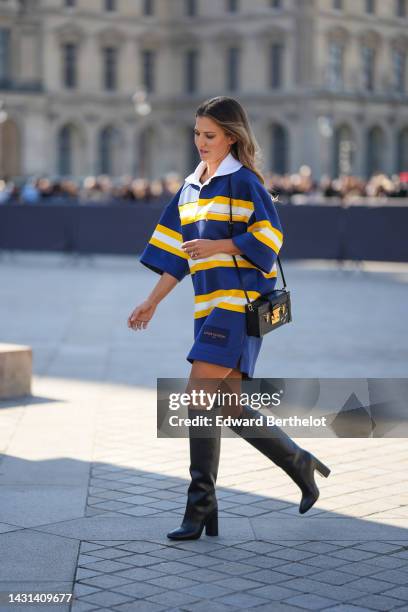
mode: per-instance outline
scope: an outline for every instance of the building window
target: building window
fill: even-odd
[[[402,18],[406,18],[407,14],[407,0],[397,0],[396,3],[396,14],[397,16]]]
[[[238,12],[239,8],[239,0],[227,0],[226,3],[226,8],[227,12],[233,13]]]
[[[364,88],[369,91],[374,90],[375,84],[375,49],[371,47],[364,46],[362,50],[363,60],[363,70]]]
[[[188,50],[185,55],[185,91],[188,93],[193,93],[197,91],[198,75],[198,51],[193,49],[194,50]]]
[[[365,0],[365,12],[368,14],[375,14],[376,10],[376,5],[375,0]]]
[[[76,5],[76,0],[64,0],[64,6],[67,8],[74,8]]]
[[[283,7],[283,0],[271,0],[270,4],[271,8],[276,9],[282,9]]]
[[[63,45],[63,82],[65,87],[71,89],[77,87],[77,45],[74,43],[67,43]]]
[[[351,129],[348,125],[343,125],[336,128],[334,132],[333,143],[334,150],[333,153],[333,176],[337,177],[341,175],[349,175],[353,173],[354,169],[354,159],[355,146]]]
[[[115,127],[107,126],[99,133],[99,170],[101,174],[111,175],[115,175],[120,166],[118,158],[120,153],[119,146],[119,133]]]
[[[154,0],[143,0],[143,15],[146,16],[153,16],[155,7],[154,6]]]
[[[366,138],[366,177],[369,178],[373,175],[384,170],[384,135],[382,129],[379,127],[373,127],[368,132]]]
[[[405,93],[406,85],[406,52],[400,49],[393,49],[393,62],[394,84],[395,90],[399,93]]]
[[[10,32],[8,29],[0,27],[0,81],[7,80],[10,76]]]
[[[103,85],[105,90],[116,90],[117,86],[118,50],[114,47],[104,47],[103,50]]]
[[[236,47],[232,47],[227,50],[227,87],[229,91],[235,91],[239,89],[239,83],[240,61],[240,49]]]
[[[343,0],[333,0],[333,9],[336,10],[343,10]]]
[[[271,153],[270,168],[272,172],[282,175],[288,172],[288,138],[286,129],[281,124],[273,124],[270,132],[271,140]]]
[[[68,125],[66,125],[60,129],[58,136],[58,171],[61,176],[66,176],[72,174],[72,128]]]
[[[113,12],[117,10],[117,7],[116,0],[104,0],[105,11],[108,12]]]
[[[328,68],[329,84],[332,88],[341,88],[343,84],[344,60],[344,46],[336,42],[331,42],[329,48],[329,64]]]
[[[272,43],[270,49],[270,86],[273,90],[282,87],[283,65],[283,54],[284,48],[282,43]]]
[[[193,17],[197,16],[198,12],[198,1],[196,0],[185,0],[185,12],[188,17]]]
[[[142,53],[142,81],[146,92],[151,93],[155,90],[155,52],[152,50],[143,50]]]

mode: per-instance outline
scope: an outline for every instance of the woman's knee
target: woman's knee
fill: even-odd
[[[198,392],[202,391],[206,394],[211,394],[217,391],[232,369],[230,368],[198,360],[194,360],[187,386],[185,392],[190,394],[194,391]]]

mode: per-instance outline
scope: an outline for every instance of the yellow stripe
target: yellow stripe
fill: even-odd
[[[201,311],[195,312],[194,317],[195,318],[200,318],[208,315],[212,311],[214,307],[210,307],[210,308]]]
[[[268,246],[277,254],[279,254],[279,249],[275,243],[258,231],[253,234],[256,239]]]
[[[224,196],[214,196],[216,197],[205,199],[200,199],[196,202],[189,203],[182,205],[180,212],[181,225],[185,225],[199,220],[208,219],[223,221],[229,221],[229,212],[224,213],[212,212],[208,212],[205,210],[199,211],[197,207],[204,207],[211,203],[229,205],[229,198]],[[253,202],[237,199],[231,199],[232,205],[234,208],[234,206],[248,209],[252,214],[254,208]],[[247,223],[249,217],[241,214],[237,214],[233,212],[232,217],[234,222],[242,222]]]
[[[180,203],[180,201],[178,205],[181,209],[181,207],[192,205],[197,203],[197,201],[193,201],[191,202]]]
[[[195,216],[190,216],[192,217],[185,217],[181,218],[181,225],[183,226],[187,224],[195,222]]]
[[[200,318],[209,314],[210,314],[215,307],[224,309],[232,311],[244,313],[245,311],[245,307],[244,305],[240,305],[230,304],[225,302],[221,302],[215,306],[210,307],[204,310],[197,311],[194,316],[194,318]]]
[[[182,251],[177,249],[176,248],[161,241],[154,237],[152,237],[149,241],[149,243],[157,247],[174,254],[182,258],[187,259],[188,259],[188,255]]]
[[[214,308],[220,308],[232,311],[238,312],[245,313],[245,305],[241,305],[231,304],[227,302],[219,302],[217,305],[195,312],[194,317],[195,319],[207,316],[211,313]],[[258,292],[250,292],[257,295],[252,299],[255,299],[261,294]]]
[[[190,202],[179,207],[181,210],[178,211],[183,214],[183,215],[187,213],[184,212],[189,209],[195,209],[197,205],[197,202]]]
[[[197,215],[193,214],[188,216],[186,215],[181,218],[181,226],[201,220],[208,219],[222,221],[229,221],[229,214],[217,213],[207,213],[203,212]],[[233,222],[242,222],[246,223],[248,218],[242,215],[233,214],[232,217]]]
[[[281,231],[271,225],[270,221],[266,220],[262,220],[250,225],[247,229],[248,231],[253,232],[263,228],[267,228],[271,230],[278,238],[281,241],[283,241],[283,235]]]
[[[207,294],[202,294],[195,296],[195,303],[205,302],[218,297],[241,297],[245,298],[245,294],[243,290],[239,289],[231,289],[227,290],[219,289]],[[260,293],[256,291],[251,290],[247,292],[248,296],[255,299]]]
[[[270,273],[261,272],[265,278],[267,278],[277,277],[277,270],[275,270]]]
[[[168,236],[173,238],[182,242],[184,241],[181,233],[175,231],[163,225],[159,224],[157,224],[156,229],[157,230],[164,234],[168,235]]]
[[[197,201],[199,206],[204,206],[212,202],[220,204],[224,204],[229,205],[230,200],[229,197],[223,196],[214,196],[216,197],[205,199],[201,198]],[[254,210],[254,204],[252,201],[248,201],[239,199],[232,198],[231,201],[232,205],[237,207],[246,208],[252,211]]]
[[[245,312],[245,305],[239,305],[226,302],[219,302],[217,305],[218,308],[221,308],[237,312]]]

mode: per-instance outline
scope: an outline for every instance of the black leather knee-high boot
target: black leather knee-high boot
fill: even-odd
[[[182,523],[180,527],[168,533],[167,538],[175,540],[191,540],[200,538],[204,527],[206,535],[213,536],[218,536],[218,510],[215,489],[219,463],[221,440],[221,428],[216,426],[210,428],[206,426],[200,427],[189,427],[190,461],[190,468],[191,482],[188,489],[186,509]],[[188,409],[189,418],[205,415],[212,416],[215,421],[215,411],[210,411],[209,415],[206,411]],[[211,429],[212,437],[199,437],[204,434],[208,436]]]
[[[243,406],[239,419],[257,418],[262,417],[262,425],[242,426],[231,425],[230,429],[245,439],[253,446],[285,471],[299,487],[303,493],[299,508],[299,512],[303,514],[309,510],[317,500],[320,494],[314,478],[314,470],[317,469],[320,474],[327,478],[331,470],[308,451],[300,447],[279,427],[267,425],[266,418],[261,411],[255,410],[248,406]]]

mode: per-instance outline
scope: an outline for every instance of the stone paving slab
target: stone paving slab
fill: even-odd
[[[71,581],[75,572],[75,566],[80,542],[47,533],[42,533],[29,529],[25,529],[1,534],[0,539],[0,581],[54,581]]]
[[[22,527],[33,527],[52,522],[69,519],[81,515],[86,501],[86,492],[83,487],[75,487],[52,485],[46,485],[19,484],[13,486],[5,485],[1,486],[2,500],[0,507],[0,520]],[[30,512],[26,513],[29,507]]]
[[[408,543],[408,519],[394,519],[391,523],[380,518],[375,521],[363,520],[356,520],[352,518],[316,518],[310,519],[304,514],[302,518],[294,519],[283,518],[279,519],[261,517],[251,521],[256,537],[262,539],[277,541],[289,538],[302,540],[307,536],[313,539],[333,540],[339,540],[343,539],[356,541],[371,540],[375,541],[391,537]]]
[[[108,517],[102,516],[63,521],[53,524],[39,526],[36,530],[76,539],[95,539],[108,538],[113,534],[119,538],[132,538],[136,540],[146,538],[165,543],[167,539],[165,534],[179,524],[180,516],[167,513],[157,518],[153,516],[143,520],[123,516]],[[225,521],[221,520],[222,531],[219,537],[228,541],[243,541],[253,539],[255,535],[247,519],[229,519]]]

